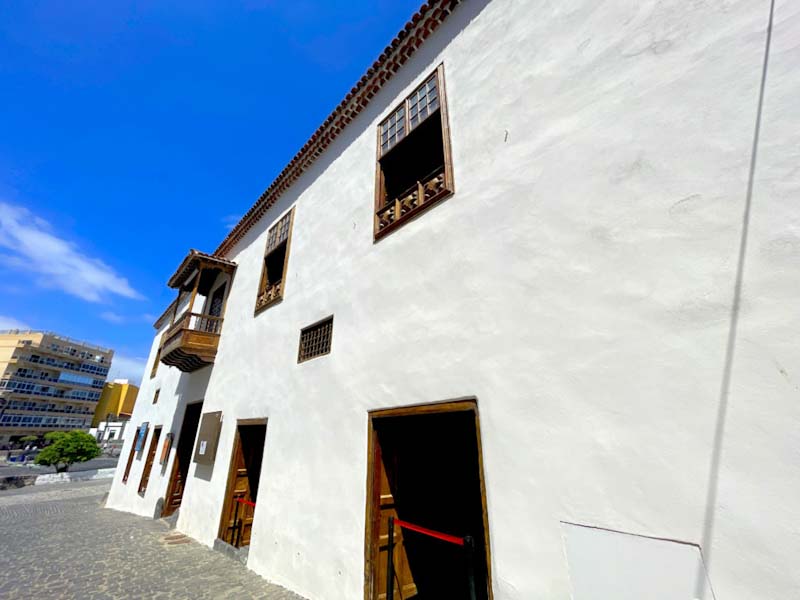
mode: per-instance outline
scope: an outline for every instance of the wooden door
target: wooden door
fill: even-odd
[[[181,430],[169,485],[166,495],[162,517],[170,516],[180,507],[186,483],[194,442],[197,432],[202,407],[202,403],[187,405]]]
[[[459,542],[395,526],[393,594],[395,598],[421,600],[463,600],[471,597],[472,581],[478,600],[492,599],[488,529],[477,408],[475,401],[467,400],[375,411],[370,414],[368,489],[366,540],[365,600],[385,600],[387,586],[388,520],[392,515],[409,523],[457,538],[472,537],[476,551],[470,557]]]
[[[139,494],[145,494],[156,452],[161,431],[161,426],[154,429],[150,445],[147,454],[146,461],[140,482],[139,488],[138,490]]]
[[[248,546],[250,542],[259,482],[266,430],[266,424],[262,422],[257,424],[238,425],[235,439],[225,505],[224,504],[220,536],[224,541],[236,547]]]
[[[377,573],[375,580],[375,598],[382,600],[387,597],[388,543],[388,517],[398,518],[394,496],[391,490],[390,480],[396,483],[399,477],[398,469],[399,465],[396,455],[383,455],[380,444],[376,438],[375,445],[375,481],[379,483],[376,487],[378,493],[375,530],[378,532]],[[402,528],[395,526],[394,531],[394,551],[393,558],[395,575],[394,590],[394,599],[403,600],[417,596],[417,587],[413,578],[404,544]]]
[[[216,289],[213,293],[210,304],[209,313],[210,316],[219,317],[221,316],[224,303],[224,299],[226,284],[224,283]]]
[[[182,464],[184,461],[179,451],[175,458],[169,485],[162,513],[162,517],[166,517],[171,515],[180,507],[185,486],[185,471]]]

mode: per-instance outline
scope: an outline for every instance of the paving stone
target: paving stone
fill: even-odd
[[[71,484],[56,484],[0,493],[0,598],[29,599],[50,598],[92,600],[113,600],[139,598],[171,600],[223,598],[277,600],[304,600],[299,596],[266,581],[232,558],[213,551],[188,538],[182,539],[162,522],[102,508],[99,501],[109,488],[109,482],[87,482]]]

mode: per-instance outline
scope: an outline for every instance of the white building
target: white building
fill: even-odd
[[[412,20],[211,256],[191,251],[170,281],[179,297],[158,322],[148,368],[107,504],[113,508],[151,516],[180,509],[176,528],[205,544],[249,545],[248,568],[311,599],[385,598],[388,516],[454,536],[475,538],[476,597],[500,600],[688,598],[800,598],[800,343],[800,143],[800,4],[778,0],[769,37],[769,1],[476,1],[431,3]],[[467,598],[464,548],[401,526],[395,538],[396,598]]]

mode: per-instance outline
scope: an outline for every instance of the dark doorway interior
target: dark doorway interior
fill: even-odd
[[[202,410],[202,402],[186,405],[183,421],[180,432],[175,459],[163,510],[162,517],[170,516],[180,507],[188,475],[188,471],[192,456],[192,452]]]
[[[390,515],[408,522],[441,532],[461,537],[469,535],[474,538],[476,547],[474,558],[477,599],[488,599],[488,588],[481,475],[475,411],[463,411],[376,418],[372,419],[375,432],[376,485],[380,485],[379,493],[375,494],[379,521],[376,540],[379,545],[377,556],[376,598],[385,597],[386,575],[386,523]],[[421,600],[468,599],[467,562],[463,548],[413,531],[402,530],[397,537],[395,552],[396,577],[395,598]]]
[[[236,547],[249,546],[255,509],[254,505],[257,501],[266,432],[266,422],[257,423],[239,424],[233,450],[230,475],[220,531],[220,539]]]

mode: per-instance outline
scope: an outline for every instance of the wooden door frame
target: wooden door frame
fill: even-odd
[[[168,506],[169,499],[171,498],[175,483],[175,478],[179,462],[179,448],[185,432],[184,429],[186,416],[190,406],[201,405],[201,413],[198,419],[197,427],[194,436],[196,438],[199,431],[200,418],[202,417],[202,406],[204,399],[199,401],[188,403],[185,406],[179,436],[177,442],[172,442],[175,449],[175,454],[173,458],[173,464],[162,510],[162,518]],[[188,468],[187,470],[187,477],[184,483],[184,494],[188,478]],[[192,440],[192,449],[194,446],[195,440]]]
[[[230,490],[235,478],[234,462],[236,446],[241,443],[239,432],[239,427],[243,425],[267,425],[269,419],[265,417],[263,418],[256,418],[240,419],[236,421],[234,439],[231,449],[228,467],[228,473],[219,525],[217,539],[224,540],[223,535],[226,529],[227,522],[226,518],[229,512],[231,501]],[[266,446],[266,438],[263,445]]]
[[[374,573],[377,560],[377,546],[374,542],[376,531],[375,523],[377,502],[376,498],[380,491],[375,476],[376,466],[375,462],[377,433],[374,424],[375,419],[390,417],[416,416],[428,414],[437,414],[457,412],[473,412],[474,418],[478,457],[478,462],[486,561],[486,571],[489,600],[493,600],[491,550],[481,436],[477,397],[463,397],[454,399],[387,409],[379,409],[368,411],[368,432],[365,528],[365,579],[364,594],[365,600],[373,600],[375,580]]]

